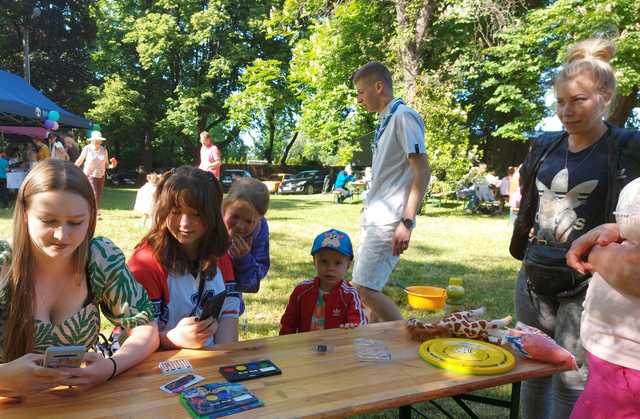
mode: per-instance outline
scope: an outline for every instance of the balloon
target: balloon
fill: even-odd
[[[55,121],[48,119],[44,121],[44,128],[48,130],[50,130],[52,129],[54,125],[52,124],[57,124]]]
[[[54,132],[56,130],[60,127],[59,126],[58,122],[54,121],[53,120],[53,124],[51,128]]]
[[[92,131],[91,130],[87,130],[86,133],[86,137],[88,138],[92,137],[91,136]]]
[[[48,115],[48,119],[52,120],[53,121],[59,121],[60,117],[60,115],[58,111],[52,110],[54,111],[50,111]]]

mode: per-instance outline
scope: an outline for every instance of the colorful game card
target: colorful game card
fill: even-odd
[[[209,383],[190,388],[181,393],[180,398],[181,403],[193,418],[216,418],[225,416],[263,406],[263,402],[247,390],[242,384],[223,382],[221,383]]]
[[[220,367],[219,371],[228,382],[235,382],[281,374],[283,372],[274,364],[269,360],[263,360],[259,361],[254,361],[245,363]]]
[[[188,374],[177,378],[167,383],[160,387],[161,390],[171,394],[176,394],[182,392],[184,389],[204,380],[204,377],[192,374]]]

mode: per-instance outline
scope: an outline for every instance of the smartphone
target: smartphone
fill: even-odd
[[[50,346],[45,350],[43,366],[49,368],[80,368],[86,350],[85,346],[81,345],[73,346],[72,344],[67,346]]]
[[[206,320],[212,317],[217,319],[221,311],[224,301],[226,297],[226,290],[214,296],[207,299],[203,304],[203,308],[198,320],[201,321]]]

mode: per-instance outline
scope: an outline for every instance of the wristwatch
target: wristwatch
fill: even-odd
[[[408,230],[412,230],[416,225],[415,219],[406,218],[402,218],[402,220],[401,221]]]

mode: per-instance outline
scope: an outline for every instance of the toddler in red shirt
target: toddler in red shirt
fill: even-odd
[[[311,252],[316,270],[317,275],[314,279],[305,281],[296,286],[291,295],[287,306],[281,320],[280,335],[317,330],[344,327],[352,327],[367,324],[367,320],[362,302],[357,289],[349,285],[344,279],[353,259],[353,250],[349,236],[342,231],[331,229],[317,236],[314,241]]]

